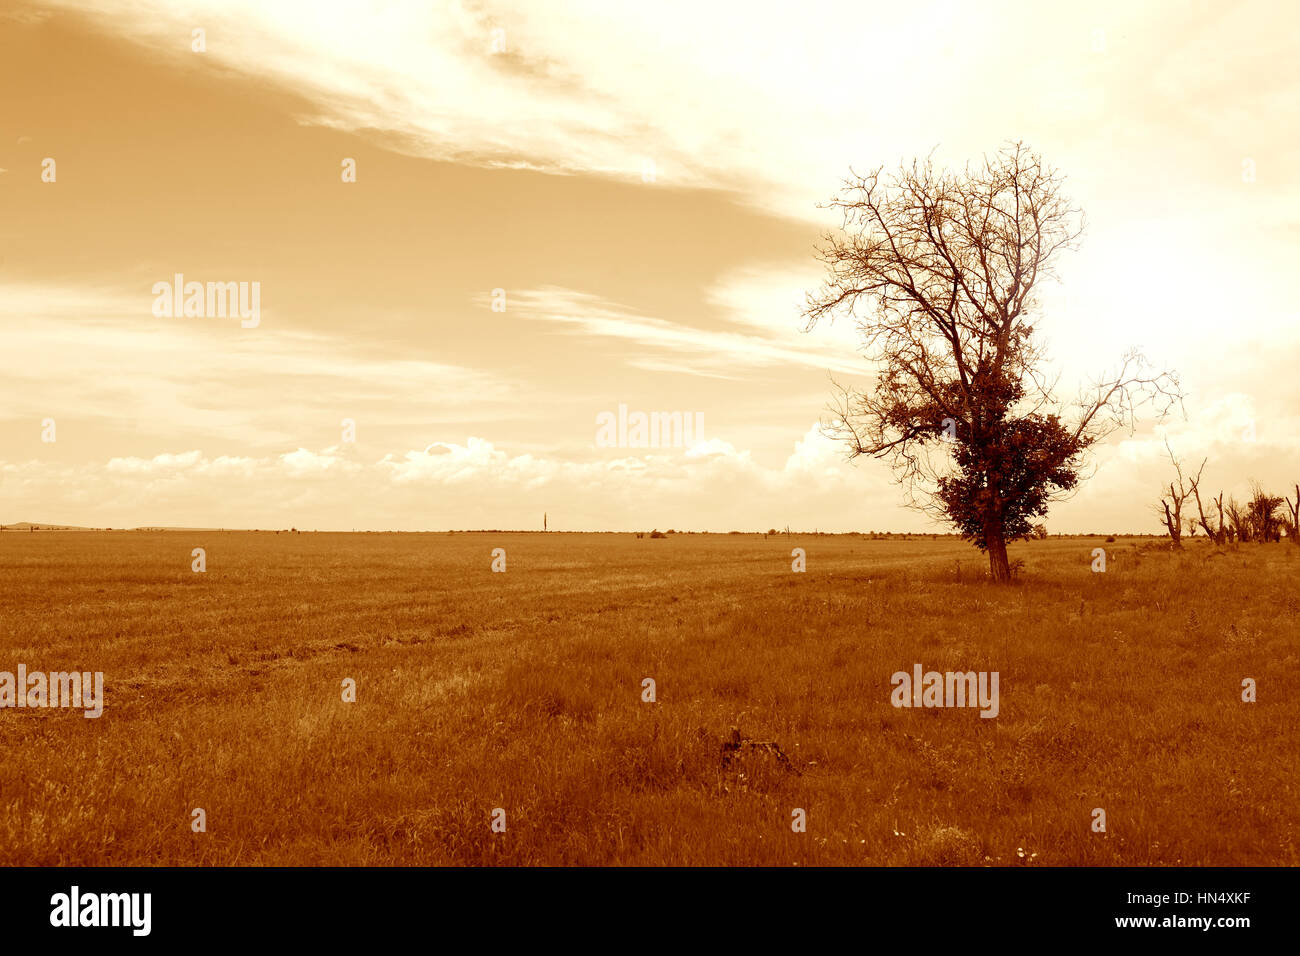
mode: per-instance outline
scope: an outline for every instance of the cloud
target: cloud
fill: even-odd
[[[78,10],[106,29],[195,66],[198,55],[257,79],[294,90],[314,106],[303,122],[385,134],[397,149],[444,160],[569,173],[596,173],[639,182],[643,160],[655,161],[660,185],[726,189],[754,202],[807,218],[849,162],[939,152],[963,160],[1008,137],[1032,132],[1052,147],[1086,137],[1108,151],[1117,127],[1142,133],[1153,115],[1181,131],[1217,129],[1200,105],[1226,93],[1211,77],[1252,76],[1251,95],[1277,106],[1264,115],[1283,115],[1295,105],[1293,88],[1258,64],[1286,58],[1289,30],[1263,28],[1283,14],[1262,2],[1199,24],[1179,15],[1178,5],[1103,3],[1084,16],[1013,0],[972,7],[946,0],[905,4],[809,1],[797,9],[680,0],[612,5],[602,0],[554,0],[543,5],[505,2],[390,3],[233,0],[133,0],[106,5],[93,0],[50,0],[47,7]],[[207,53],[191,54],[188,40],[194,23],[207,29]],[[1242,142],[1256,132],[1244,120],[1233,125]],[[504,52],[493,54],[494,30],[503,30]],[[1105,25],[1105,48],[1095,49],[1094,29]],[[1173,22],[1180,42],[1168,41]]]
[[[1189,19],[1176,4],[1107,2],[1078,11],[1030,2],[802,3],[795,14],[785,7],[674,0],[645,4],[558,0],[546,4],[221,0],[49,0],[46,10],[77,10],[96,29],[132,40],[172,68],[235,74],[300,95],[300,123],[361,134],[367,145],[445,161],[619,180],[648,189],[714,188],[758,208],[822,224],[814,203],[827,198],[851,163],[870,166],[927,154],[959,164],[1020,135],[1060,166],[1090,222],[1084,247],[1061,265],[1061,287],[1045,287],[1041,329],[1068,372],[1063,384],[1112,364],[1130,344],[1142,346],[1159,366],[1179,368],[1194,395],[1187,429],[1170,426],[1180,455],[1209,455],[1218,481],[1289,480],[1300,423],[1292,270],[1296,250],[1293,130],[1275,118],[1295,113],[1297,88],[1287,71],[1295,13],[1260,0]],[[718,276],[691,316],[647,312],[579,289],[611,287],[586,275],[511,297],[526,322],[627,347],[621,361],[641,371],[688,375],[724,414],[736,407],[735,429],[691,455],[563,458],[564,430],[533,431],[529,454],[511,454],[496,427],[502,417],[547,419],[561,384],[530,391],[507,374],[413,357],[355,334],[345,338],[288,330],[270,310],[256,332],[205,321],[158,322],[147,315],[149,296],[96,287],[0,286],[9,379],[4,426],[59,417],[61,441],[40,453],[81,457],[6,466],[7,489],[48,488],[51,500],[86,508],[103,480],[105,509],[159,524],[154,508],[213,524],[200,501],[268,523],[278,515],[280,482],[293,483],[292,506],[320,521],[390,526],[526,523],[539,499],[555,493],[575,525],[627,527],[649,513],[673,523],[754,524],[756,514],[806,515],[810,525],[908,522],[875,462],[844,466],[817,435],[792,440],[789,417],[812,386],[745,390],[737,381],[788,366],[852,374],[862,371],[851,323],[797,333],[800,293],[816,287],[818,270],[758,263]],[[1061,514],[1087,504],[1122,527],[1143,519],[1145,489],[1158,484],[1164,443],[1150,430],[1100,449],[1101,472]],[[426,430],[449,421],[483,436],[407,453],[416,438],[390,434],[397,422]],[[361,418],[366,450],[322,447],[346,414]],[[66,417],[95,419],[82,444],[64,440]],[[1256,420],[1256,442],[1233,440],[1247,411]],[[190,30],[206,28],[208,52],[190,52]],[[1257,181],[1242,182],[1243,158],[1257,163]],[[657,182],[641,184],[643,161],[654,160]],[[504,30],[505,53],[490,52],[496,29]],[[763,454],[794,446],[782,464]]]
[[[335,449],[328,449],[320,453],[312,452],[304,448],[299,448],[295,451],[281,455],[279,459],[289,478],[319,477],[338,472],[355,473],[363,467],[332,453]]]
[[[685,450],[615,451],[582,459],[510,453],[481,438],[471,437],[464,443],[438,441],[427,449],[388,454],[365,462],[342,447],[296,450],[262,457],[205,455],[197,450],[159,454],[149,458],[125,456],[75,465],[45,461],[0,462],[8,508],[22,509],[25,501],[57,502],[53,514],[4,516],[4,521],[33,520],[100,526],[176,526],[365,528],[408,530],[487,527],[531,527],[542,509],[553,515],[552,527],[591,530],[673,526],[715,530],[752,529],[758,513],[773,515],[766,521],[832,528],[824,509],[865,487],[855,469],[832,457],[815,428],[810,428],[784,463],[768,467],[720,437],[704,440]],[[845,531],[858,526],[847,515],[842,524]]]
[[[148,288],[134,294],[114,289],[0,283],[0,312],[6,316],[2,339],[7,352],[24,357],[7,372],[10,385],[4,419],[81,418],[98,413],[132,425],[134,431],[167,439],[196,432],[256,444],[282,443],[296,438],[295,428],[308,421],[338,435],[342,418],[362,416],[371,427],[454,412],[462,417],[490,415],[494,409],[515,408],[520,384],[491,372],[387,352],[350,333],[324,334],[280,328],[266,322],[257,329],[240,329],[238,322],[219,319],[156,319],[150,314]]]
[[[902,497],[885,464],[869,459],[846,462],[843,448],[813,425],[791,442],[786,457],[769,465],[718,435],[683,450],[593,450],[586,458],[511,452],[481,437],[431,443],[430,447],[364,459],[353,446],[305,448],[263,456],[208,456],[195,449],[146,457],[119,456],[100,462],[0,461],[7,523],[25,520],[93,526],[195,526],[399,530],[534,528],[542,511],[550,513],[552,528],[566,530],[643,530],[651,527],[722,531],[785,527],[842,531],[885,529],[924,531],[945,530],[898,506]],[[1152,430],[1105,445],[1098,453],[1096,474],[1072,500],[1054,507],[1047,521],[1052,531],[1158,530],[1151,507],[1171,474],[1162,434]],[[1286,434],[1245,443],[1235,431],[1252,411],[1239,395],[1225,399],[1195,427],[1170,430],[1177,455],[1194,467],[1208,455],[1203,487],[1243,497],[1253,477],[1273,488],[1289,488],[1300,471],[1300,439]]]
[[[188,452],[177,454],[162,453],[148,460],[136,457],[114,458],[109,460],[105,467],[108,472],[126,475],[174,475],[205,463],[199,450],[193,450]]]
[[[865,366],[842,348],[829,347],[825,341],[802,337],[792,329],[783,330],[770,321],[771,312],[759,313],[741,311],[732,297],[740,295],[734,280],[729,278],[714,303],[725,313],[722,328],[707,329],[642,314],[627,307],[585,292],[550,286],[512,293],[511,313],[525,319],[568,326],[565,333],[627,340],[643,349],[650,348],[673,354],[671,359],[656,358],[639,352],[629,355],[628,362],[644,367],[726,379],[737,367],[798,366],[864,373]],[[798,311],[791,312],[792,323]]]

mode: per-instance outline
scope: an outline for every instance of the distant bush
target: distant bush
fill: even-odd
[[[659,539],[666,538],[666,534],[660,532],[656,529],[650,533],[650,538],[654,539],[659,538]]]
[[[1107,543],[1112,543],[1116,541],[1116,538],[1112,535],[1113,536],[1109,536],[1105,539]]]

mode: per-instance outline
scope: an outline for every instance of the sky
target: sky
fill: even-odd
[[[801,304],[823,279],[814,247],[835,221],[823,208],[847,174],[927,156],[956,167],[1022,139],[1060,172],[1087,221],[1083,240],[1041,290],[1040,332],[1066,397],[1135,347],[1182,379],[1186,411],[1161,424],[1148,417],[1095,450],[1085,485],[1046,518],[1051,532],[1160,532],[1155,501],[1172,474],[1165,443],[1186,463],[1206,460],[1204,486],[1244,497],[1253,479],[1280,493],[1300,481],[1300,303],[1291,286],[1300,247],[1300,81],[1291,63],[1300,12],[1283,3],[1098,3],[1076,10],[1026,3],[615,4],[586,0],[510,3],[16,0],[0,16],[0,523],[402,530],[502,528],[567,530],[946,530],[906,507],[886,463],[847,455],[819,430],[835,380],[866,384],[873,373],[846,321],[802,332]],[[257,316],[165,314],[155,288],[181,274],[185,282],[258,284]],[[622,414],[681,413],[703,427],[671,448],[601,441],[597,421]]]

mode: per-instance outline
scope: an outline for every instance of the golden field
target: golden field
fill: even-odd
[[[79,710],[0,709],[0,863],[46,865],[487,865],[1298,865],[1300,698],[1297,694],[1300,549],[1285,543],[1213,551],[1202,541],[1176,555],[1154,540],[1059,537],[1012,546],[1024,566],[1018,583],[1001,589],[985,582],[986,560],[955,538],[801,535],[457,534],[9,531],[0,534],[0,669],[104,671],[104,716],[86,720]],[[982,720],[977,709],[897,709],[890,705],[891,675],[913,669],[1000,672],[1000,715]],[[723,757],[734,726],[743,738],[774,743]],[[807,573],[791,573],[791,548],[807,550]],[[1258,702],[1241,702],[1242,678],[1257,680]],[[1107,572],[1090,571],[1094,547],[1107,549]],[[206,548],[207,573],[190,570],[194,547]],[[507,550],[507,572],[491,572],[493,548]],[[192,809],[205,810],[208,832],[191,832]],[[806,810],[807,833],[791,831],[793,809]],[[1092,832],[1092,809],[1106,810],[1107,832]],[[506,832],[491,831],[493,808],[506,810]],[[656,681],[657,702],[641,701],[645,677]],[[356,702],[342,701],[344,679],[356,680]]]

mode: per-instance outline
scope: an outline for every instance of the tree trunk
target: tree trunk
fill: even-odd
[[[1173,548],[1181,548],[1181,530],[1180,523],[1181,511],[1179,510],[1177,518],[1172,514],[1168,503],[1162,499],[1162,505],[1164,509],[1166,527],[1171,539]]]
[[[990,574],[995,583],[1005,583],[1011,581],[1011,575],[1004,534],[1001,522],[989,522],[986,526],[985,535],[990,564]]]
[[[1288,499],[1287,501],[1288,507],[1291,512],[1291,527],[1290,536],[1293,543],[1300,544],[1300,484],[1295,485],[1296,497],[1296,502],[1293,507]]]

